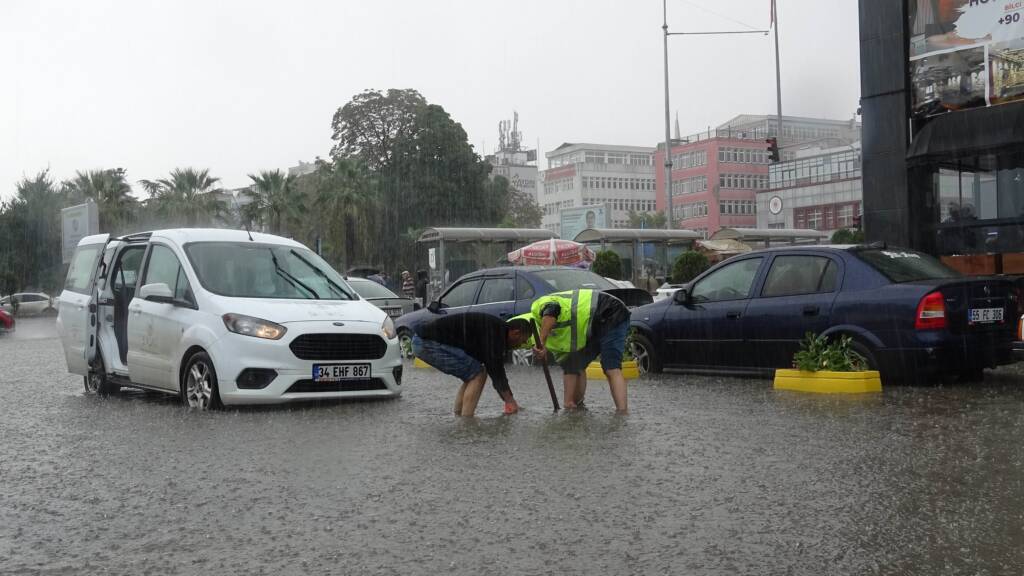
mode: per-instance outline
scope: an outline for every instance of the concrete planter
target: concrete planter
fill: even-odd
[[[790,369],[778,369],[775,374],[774,389],[815,393],[834,394],[856,394],[878,392],[883,391],[879,371],[841,372],[822,371],[816,372],[808,372]]]

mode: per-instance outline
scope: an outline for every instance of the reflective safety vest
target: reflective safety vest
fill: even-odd
[[[542,323],[542,310],[547,304],[554,302],[560,305],[560,313],[546,343],[546,348],[560,355],[572,353],[582,349],[586,346],[590,335],[590,321],[593,315],[598,299],[596,291],[589,289],[580,289],[571,291],[549,294],[538,299],[531,305],[531,313],[538,325]]]

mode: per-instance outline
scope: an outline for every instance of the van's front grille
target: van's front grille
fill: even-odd
[[[372,360],[382,358],[387,350],[387,344],[380,336],[365,334],[306,334],[298,337],[290,343],[290,349],[297,358],[305,360]]]

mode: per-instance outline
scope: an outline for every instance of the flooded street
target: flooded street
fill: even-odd
[[[985,384],[934,388],[889,388],[881,395],[834,397],[773,392],[769,381],[669,374],[631,384],[631,416],[615,417],[606,387],[592,382],[586,413],[552,415],[540,369],[512,369],[511,384],[525,411],[514,417],[501,416],[501,402],[488,386],[475,421],[459,421],[449,414],[457,382],[407,365],[404,396],[397,400],[191,413],[169,398],[128,391],[110,400],[84,396],[80,378],[67,375],[60,344],[43,319],[22,321],[18,333],[0,338],[0,574],[1019,574],[1024,561],[1024,377],[1011,369],[988,375]]]

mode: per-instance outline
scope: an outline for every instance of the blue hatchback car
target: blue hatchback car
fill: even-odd
[[[805,333],[852,336],[854,348],[888,379],[916,379],[942,373],[977,379],[985,368],[1014,362],[1012,352],[1020,296],[1012,281],[1000,278],[967,278],[930,256],[910,250],[872,246],[816,246],[767,249],[734,257],[708,270],[669,299],[633,310],[632,325],[638,332],[633,346],[643,369],[654,371],[669,368],[723,371],[758,371],[790,367]]]
[[[523,266],[487,269],[468,274],[460,278],[429,307],[403,315],[394,322],[404,351],[411,350],[411,339],[417,324],[430,320],[440,314],[458,314],[471,311],[486,313],[505,319],[528,312],[533,301],[541,296],[551,293],[584,288],[610,292],[621,299],[628,305],[642,305],[650,302],[654,299],[647,293],[637,289],[621,289],[603,277],[588,270],[550,266]]]

